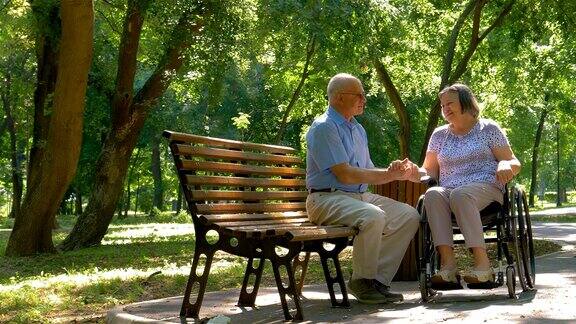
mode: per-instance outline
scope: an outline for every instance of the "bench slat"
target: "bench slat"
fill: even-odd
[[[179,155],[186,155],[197,156],[207,158],[213,158],[227,160],[241,161],[264,162],[274,164],[293,165],[302,163],[302,161],[299,157],[295,156],[278,155],[261,153],[257,153],[241,151],[236,151],[224,149],[193,146],[182,144],[175,145],[174,154]]]
[[[186,175],[186,184],[194,186],[199,185],[225,186],[246,187],[255,187],[272,188],[283,187],[306,188],[306,181],[303,179],[280,179],[258,178],[232,177],[204,176]]]
[[[208,171],[228,173],[257,175],[280,176],[290,176],[297,177],[299,176],[304,177],[306,172],[304,168],[280,167],[272,167],[249,165],[245,165],[232,163],[205,161],[194,161],[186,159],[182,159],[181,162],[180,170],[186,171],[190,170],[197,171]]]
[[[293,203],[257,203],[239,204],[235,203],[219,204],[197,204],[197,209],[199,214],[211,214],[234,213],[266,212],[280,212],[304,210],[306,209],[306,202],[295,202]]]
[[[204,215],[200,216],[200,220],[205,223],[207,222],[211,222],[215,223],[229,221],[243,221],[260,220],[281,219],[285,219],[306,217],[307,213],[304,211],[299,211],[295,212],[276,213],[256,214],[230,214],[208,215]]]
[[[308,194],[306,191],[233,191],[211,190],[191,190],[193,200],[198,201],[230,200],[246,200],[250,201],[257,200],[283,200],[296,199],[305,200]]]
[[[340,228],[343,226],[337,225],[318,225],[311,223],[306,224],[295,224],[277,225],[273,225],[253,226],[249,228],[241,230],[247,233],[261,232],[261,235],[269,236],[282,235],[289,233],[293,231],[299,231],[301,232],[306,231],[310,231],[317,232],[318,230],[330,228]]]
[[[215,223],[222,227],[240,227],[242,230],[247,229],[252,227],[250,226],[273,225],[277,225],[284,226],[284,224],[289,225],[287,224],[309,223],[313,225],[314,224],[310,223],[307,217],[302,217],[298,218],[279,219],[261,220],[245,220],[229,222],[221,222]]]
[[[357,230],[349,227],[333,227],[321,226],[321,228],[317,229],[310,230],[290,229],[286,231],[289,236],[292,237],[291,241],[305,241],[313,239],[322,239],[335,238],[340,237],[353,236],[357,234]],[[277,234],[281,234],[278,231]]]
[[[333,238],[353,236],[357,234],[357,231],[349,227],[338,225],[314,225],[316,226],[304,227],[288,227],[269,229],[242,231],[236,231],[227,229],[232,233],[244,238],[260,238],[274,236],[284,236],[293,241],[302,241]]]
[[[244,149],[256,150],[270,153],[293,154],[297,152],[294,148],[283,146],[253,143],[217,138],[207,137],[184,133],[168,131],[164,131],[163,135],[171,141],[178,142],[195,143],[218,146],[235,149],[246,150]]]

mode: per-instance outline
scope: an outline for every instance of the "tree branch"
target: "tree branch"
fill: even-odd
[[[482,34],[479,39],[479,43],[480,42],[496,27],[501,25],[504,19],[510,12],[516,0],[510,0],[512,1],[508,2],[499,15],[494,21]]]
[[[122,35],[121,33],[113,23],[108,18],[101,10],[95,9],[96,12],[101,16],[102,16],[107,23],[110,27],[112,31],[118,35]]]
[[[1,12],[8,7],[11,1],[12,0],[5,0],[5,2],[2,7],[1,9],[0,7],[0,12]]]
[[[515,0],[511,0],[510,2],[506,4],[506,5],[497,18],[484,32],[481,37],[477,36],[479,30],[475,30],[471,36],[469,46],[466,51],[453,73],[449,79],[449,83],[452,83],[459,79],[467,69],[467,65],[469,62],[475,51],[481,42],[487,35],[491,31],[502,22],[504,18],[511,10]],[[474,24],[479,26],[480,22],[480,14],[476,15],[475,13],[474,20],[475,18]]]
[[[459,33],[462,27],[468,16],[474,7],[476,0],[470,0],[460,15],[453,28],[451,34],[448,44],[445,57],[444,57],[442,78],[441,85],[442,89],[448,82],[451,71],[452,62],[455,54],[455,50]]]
[[[316,48],[316,38],[315,34],[312,34],[308,42],[307,49],[307,53],[304,66],[299,83],[297,87],[293,93],[290,101],[284,112],[281,124],[277,135],[275,139],[275,143],[279,144],[283,137],[289,115],[299,97],[304,84],[309,75],[308,69]]]
[[[399,119],[400,129],[398,136],[400,145],[400,152],[401,158],[409,157],[409,147],[411,131],[410,122],[405,105],[402,100],[400,95],[391,78],[386,68],[379,59],[374,58],[373,60],[378,77],[381,82],[384,86],[387,94],[394,108]]]
[[[114,96],[112,104],[112,129],[117,128],[124,124],[129,117],[129,109],[132,103],[134,92],[133,87],[136,71],[138,47],[146,10],[150,0],[139,1],[133,0],[128,3],[125,17],[122,37],[119,50],[119,56]]]
[[[166,89],[183,63],[183,54],[184,50],[191,46],[194,39],[193,35],[197,36],[202,33],[204,25],[204,16],[211,13],[202,5],[198,5],[193,9],[186,11],[180,18],[172,33],[170,41],[163,56],[154,72],[134,97],[134,101],[130,109],[130,117],[134,123],[143,123],[148,111],[154,106],[158,99]]]

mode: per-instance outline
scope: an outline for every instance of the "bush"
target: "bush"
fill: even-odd
[[[150,219],[156,222],[161,223],[191,223],[191,218],[186,211],[182,211],[176,214],[176,213],[169,211],[165,212],[161,212],[158,208],[153,208],[149,215]]]

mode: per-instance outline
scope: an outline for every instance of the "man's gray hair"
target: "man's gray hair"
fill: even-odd
[[[327,96],[329,100],[336,94],[344,89],[349,86],[351,81],[354,81],[360,83],[362,82],[359,79],[352,75],[347,73],[339,73],[332,77],[329,82],[327,88]]]

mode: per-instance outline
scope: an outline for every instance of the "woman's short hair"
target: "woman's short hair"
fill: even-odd
[[[331,98],[339,92],[345,89],[350,85],[351,81],[361,83],[359,79],[351,74],[345,73],[339,73],[332,77],[329,82],[327,88],[327,96],[329,100]]]
[[[480,108],[474,95],[471,90],[467,85],[460,83],[455,83],[445,87],[439,93],[439,97],[449,92],[454,92],[458,94],[459,99],[462,109],[462,113],[468,113],[477,118],[480,113]]]

